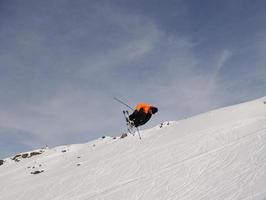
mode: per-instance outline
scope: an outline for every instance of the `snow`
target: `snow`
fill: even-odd
[[[178,199],[187,200],[200,199],[213,200],[217,199],[224,200],[230,199],[253,200],[266,200],[266,110],[265,97],[257,100],[216,110],[176,122],[165,122],[151,129],[141,131],[142,141],[136,136],[130,135],[122,139],[118,137],[115,139],[110,137],[102,138],[83,144],[76,144],[48,149],[42,149],[42,154],[26,158],[21,158],[18,163],[8,157],[0,168],[0,200],[126,200],[174,200]],[[43,172],[34,175],[30,173],[38,170]]]

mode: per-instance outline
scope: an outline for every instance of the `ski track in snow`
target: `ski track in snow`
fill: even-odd
[[[253,101],[216,110],[176,122],[166,123],[148,130],[141,131],[142,140],[138,140],[138,135],[130,135],[123,139],[114,139],[107,137],[84,144],[68,145],[45,150],[43,154],[30,158],[23,159],[19,162],[15,162],[9,159],[0,167],[0,200],[96,200],[174,200],[178,199],[187,200],[230,200],[266,200],[266,106],[263,98]],[[44,172],[36,175],[29,174],[35,170],[44,170]]]

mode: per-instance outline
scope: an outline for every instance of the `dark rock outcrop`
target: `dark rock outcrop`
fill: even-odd
[[[0,160],[0,166],[4,164],[4,160]]]
[[[23,158],[27,158],[29,154],[27,153],[23,154],[20,156]]]
[[[18,159],[22,157],[20,156],[22,155],[18,154],[16,155],[12,158],[11,159],[17,162],[21,161]]]
[[[39,174],[45,171],[43,170],[37,170],[33,172],[30,173],[34,175]]]
[[[34,156],[42,154],[44,151],[40,150],[42,151],[35,151],[28,153],[24,153],[15,155],[12,159],[11,157],[11,159],[17,162],[19,162],[21,159],[30,158]]]
[[[122,138],[120,139],[124,138],[128,136],[127,133],[123,133],[120,138]]]
[[[30,157],[42,154],[42,152],[31,152],[29,157]]]

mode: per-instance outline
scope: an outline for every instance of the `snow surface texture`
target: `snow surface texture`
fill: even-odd
[[[230,199],[253,200],[266,200],[266,97],[254,101],[216,110],[180,121],[161,124],[151,129],[141,131],[142,141],[136,136],[130,135],[122,139],[106,137],[84,144],[79,144],[40,150],[41,154],[30,157],[26,155],[17,157],[17,161],[6,158],[0,168],[0,200],[7,200],[130,200],[198,200],[202,199],[211,200],[226,200]]]

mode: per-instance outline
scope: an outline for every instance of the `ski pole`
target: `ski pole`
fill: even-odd
[[[141,137],[138,127],[136,127],[139,137],[139,138],[141,141]]]
[[[115,100],[126,106],[132,110],[133,111],[135,110],[127,104],[115,97],[113,97],[114,99]]]

